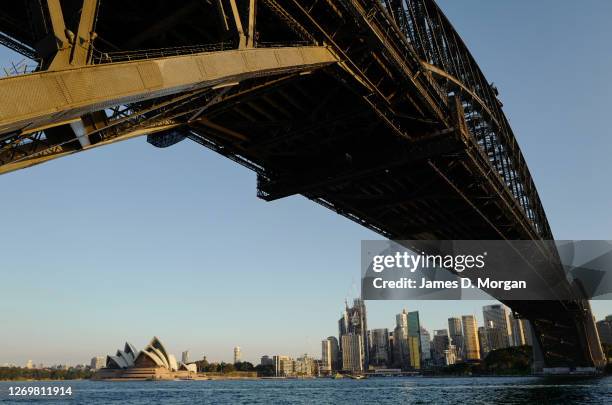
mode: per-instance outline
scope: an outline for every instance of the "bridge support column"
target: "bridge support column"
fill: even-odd
[[[542,348],[533,324],[529,320],[530,324],[529,332],[531,333],[532,351],[533,358],[532,365],[532,373],[537,374],[542,373],[545,366],[545,361]]]

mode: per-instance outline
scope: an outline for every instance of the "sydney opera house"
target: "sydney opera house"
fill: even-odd
[[[106,366],[97,372],[93,379],[120,379],[143,380],[156,380],[191,379],[196,376],[196,368],[194,364],[187,365],[177,361],[174,355],[169,354],[159,339],[155,336],[144,349],[138,352],[132,344],[126,342],[123,350],[118,350],[115,355],[108,355],[106,359]]]

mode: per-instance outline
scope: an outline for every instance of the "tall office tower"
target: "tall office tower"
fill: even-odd
[[[189,362],[189,351],[187,350],[185,351],[183,351],[181,355],[181,360],[183,364],[188,364]]]
[[[463,343],[464,339],[462,329],[461,319],[457,317],[451,317],[453,318],[448,318],[449,336],[451,340],[451,344],[455,346],[456,351],[456,355],[459,359],[463,357]]]
[[[462,321],[464,341],[464,356],[466,361],[476,360],[480,360],[480,348],[478,338],[478,333],[477,324],[475,316],[471,315],[462,315]]]
[[[503,330],[495,325],[493,321],[489,321],[485,323],[485,328],[487,333],[488,343],[489,350],[495,350],[502,349],[507,347],[507,337]]]
[[[325,340],[322,341],[322,372],[329,372],[333,371],[340,370],[341,365],[339,363],[339,353],[338,340],[334,336],[330,336]]]
[[[335,370],[340,370],[342,365],[341,362],[339,343],[336,337],[332,336],[329,336],[327,340],[330,341],[331,347],[332,369],[332,370],[337,371]]]
[[[457,363],[456,347],[454,345],[450,344],[446,350],[444,352],[444,365],[449,366]]]
[[[513,342],[512,346],[523,346],[527,344],[526,329],[526,320],[517,318],[512,314],[510,318],[512,329],[512,336]]]
[[[483,359],[486,358],[486,357],[491,350],[489,343],[489,337],[487,328],[483,326],[478,328],[478,338],[480,347],[481,355]]]
[[[375,329],[370,331],[370,353],[369,360],[371,365],[378,367],[384,367],[388,366],[389,362],[389,334],[388,329],[384,328],[385,329]]]
[[[437,365],[444,365],[444,360],[445,356],[444,352],[448,347],[450,345],[450,341],[447,329],[441,330],[434,330],[433,345],[433,359]]]
[[[489,322],[493,322],[495,328],[499,328],[502,332],[504,334],[506,343],[503,347],[508,347],[512,344],[513,340],[512,335],[512,329],[510,323],[509,312],[506,307],[500,304],[493,305],[483,306],[483,318],[485,326],[489,324]]]
[[[395,360],[394,353],[395,347],[394,343],[395,341],[394,336],[394,332],[392,331],[390,332],[389,333],[389,350],[388,354],[389,360],[389,365],[393,365],[395,364]]]
[[[410,368],[410,357],[408,343],[408,313],[404,309],[401,313],[396,315],[396,326],[393,333],[394,341],[394,351],[393,355],[394,361],[394,366],[404,369]]]
[[[33,369],[34,365],[33,367],[33,362],[32,360],[28,360],[26,363],[25,368],[28,369]]]
[[[605,320],[603,320],[596,322],[596,328],[598,332],[601,343],[612,344],[612,316],[608,316]],[[610,317],[611,321],[607,321]]]
[[[358,298],[354,299],[353,307],[348,308],[348,303],[339,321],[339,341],[342,342],[342,337],[348,334],[352,334],[361,336],[363,359],[362,369],[367,370],[369,366],[369,344],[367,332],[367,320],[366,309],[364,301]],[[341,351],[345,350],[341,346]]]
[[[343,335],[341,340],[343,368],[344,371],[356,372],[361,372],[365,371],[363,367],[364,362],[363,339],[360,334],[348,333],[350,334]]]
[[[420,326],[420,322],[419,315],[418,311],[412,311],[407,314],[408,328],[408,343],[410,363],[410,368],[417,370],[421,368],[421,349]]]
[[[421,355],[422,363],[428,363],[431,359],[431,340],[430,333],[423,327],[420,328],[421,342]]]
[[[234,364],[237,363],[241,362],[241,350],[239,346],[235,346],[237,347],[234,347]]]

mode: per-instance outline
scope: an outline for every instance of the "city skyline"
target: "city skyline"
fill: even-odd
[[[231,361],[232,351],[227,342],[241,345],[246,361],[257,361],[257,353],[272,353],[274,348],[297,357],[305,352],[318,353],[322,337],[336,334],[333,327],[344,306],[339,299],[358,286],[360,240],[380,238],[375,234],[298,196],[269,204],[255,198],[255,175],[214,153],[183,143],[164,151],[153,149],[140,138],[3,176],[2,181],[7,190],[0,205],[4,213],[28,212],[28,216],[5,215],[5,230],[0,240],[5,251],[0,289],[8,310],[0,312],[0,323],[12,327],[0,329],[0,363],[85,363],[95,354],[109,353],[125,338],[143,347],[151,334],[158,333],[176,354],[189,347],[193,358],[207,352],[208,359]],[[481,64],[489,80],[494,80],[539,190],[556,238],[561,239],[611,239],[612,217],[609,213],[610,191],[605,185],[612,166],[607,155],[612,143],[606,118],[610,83],[604,78],[612,68],[612,57],[602,52],[612,31],[605,18],[612,10],[611,4],[603,1],[589,9],[547,0],[533,4],[478,2],[479,15],[474,0],[458,3],[447,0],[439,2]],[[482,325],[481,302],[368,302],[369,329],[390,328],[387,317],[404,307],[421,312],[422,324],[430,331],[447,328],[448,308],[457,308],[454,315],[474,313]],[[126,311],[125,296],[131,297],[126,310],[140,317],[121,331],[113,330],[117,315]],[[591,305],[598,320],[612,312],[610,301],[596,301]],[[237,325],[234,319],[247,302],[251,315]],[[571,37],[564,34],[566,27],[580,23],[582,30]],[[5,66],[16,57],[0,49],[0,63]],[[504,45],[503,55],[495,50],[489,38],[494,37]],[[518,33],[510,22],[520,16],[525,28]],[[562,103],[568,93],[576,95],[576,104]],[[285,328],[300,313],[300,327]],[[240,342],[245,329],[253,336],[251,342]],[[162,304],[150,294],[171,297]],[[543,19],[547,20],[547,32],[540,30]],[[46,345],[38,345],[42,329]],[[568,59],[566,48],[578,55]],[[523,9],[528,4],[531,12],[525,16]],[[549,41],[555,35],[565,41]],[[509,72],[510,61],[518,67]],[[566,78],[581,77],[580,83]]]

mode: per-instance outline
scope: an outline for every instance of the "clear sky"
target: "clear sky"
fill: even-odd
[[[360,240],[379,236],[299,196],[267,204],[257,198],[254,173],[187,140],[165,151],[152,147],[140,138],[54,161],[0,177],[2,224],[0,231],[0,363],[84,363],[94,356],[113,352],[128,340],[140,348],[157,334],[173,354],[189,348],[194,359],[206,354],[210,360],[231,360],[233,346],[241,345],[244,359],[256,362],[262,354],[320,354],[320,339],[337,333],[337,323],[345,297],[356,296],[359,282]],[[608,180],[612,171],[612,139],[610,125],[612,54],[610,50],[612,2],[601,0],[584,2],[534,1],[444,0],[439,3],[462,35],[490,81],[495,82],[540,193],[556,239],[612,239],[612,193]],[[445,328],[448,316],[474,313],[482,323],[482,302],[367,302],[370,328],[394,327],[394,315],[404,308],[420,311],[422,324],[431,330]],[[593,302],[597,319],[612,312],[611,301]],[[0,67],[20,58],[4,50],[0,50]]]

